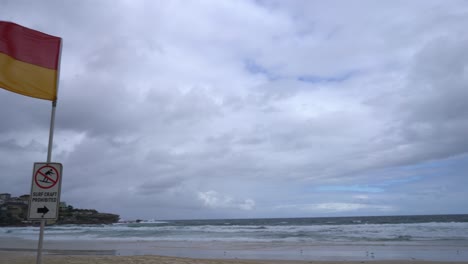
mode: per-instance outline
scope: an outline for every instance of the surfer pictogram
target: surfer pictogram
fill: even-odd
[[[54,175],[55,174],[52,169],[49,169],[49,170],[45,172],[42,180],[38,180],[45,183],[49,183],[49,181],[50,177]]]
[[[56,185],[56,184],[59,180],[59,174],[57,170],[53,167],[49,166],[46,165],[38,169],[35,174],[34,178],[36,185],[42,189],[47,189],[51,188]]]

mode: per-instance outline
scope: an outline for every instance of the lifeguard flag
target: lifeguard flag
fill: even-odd
[[[15,24],[10,22],[0,21],[0,87],[10,91],[24,95],[47,100],[55,101],[57,98],[57,81],[61,43],[61,38],[53,36]]]

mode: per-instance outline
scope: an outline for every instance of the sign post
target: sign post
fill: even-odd
[[[62,164],[58,163],[34,163],[31,192],[30,195],[30,200],[28,214],[28,219],[33,220],[54,220],[58,219],[61,186],[62,172]]]
[[[48,163],[34,163],[31,190],[29,203],[28,216],[28,220],[40,220],[40,231],[36,264],[42,264],[42,252],[44,232],[45,224],[46,220],[57,220],[59,212],[60,194],[61,189],[62,169],[63,167],[61,163],[50,163],[51,144],[49,144]]]

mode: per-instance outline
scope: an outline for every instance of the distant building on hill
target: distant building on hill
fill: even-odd
[[[65,202],[60,202],[59,205],[59,209],[62,210],[67,209],[67,203]]]
[[[6,201],[10,199],[11,198],[11,194],[7,193],[0,193],[0,200]]]
[[[65,202],[60,202],[59,207],[59,217],[57,221],[48,219],[47,224],[110,224],[118,222],[119,218],[119,215],[106,213],[101,213],[93,209],[77,209]],[[30,197],[30,195],[22,195],[18,197],[13,197],[8,193],[0,193],[0,226],[30,225],[34,223],[34,221],[28,221],[27,217]]]
[[[29,204],[30,196],[31,195],[22,195],[18,198],[21,200],[26,204]]]
[[[8,193],[1,193],[0,196],[0,208],[1,210],[1,206],[5,204],[11,197],[12,196]]]
[[[29,203],[29,195],[23,195],[19,197],[13,197],[8,193],[0,193],[0,225],[16,225],[21,224],[27,222],[27,214]]]

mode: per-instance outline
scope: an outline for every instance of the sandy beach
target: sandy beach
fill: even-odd
[[[172,257],[202,259],[215,259],[236,260],[241,259],[287,261],[354,261],[358,264],[362,261],[392,261],[396,260],[403,261],[415,260],[422,261],[436,261],[447,262],[468,261],[468,248],[466,243],[449,245],[431,244],[389,243],[380,245],[356,243],[351,244],[301,243],[218,242],[168,241],[102,241],[44,240],[44,256],[78,256],[83,257],[88,256],[108,258],[119,257],[161,256]],[[7,252],[12,257],[25,256],[35,254],[37,247],[37,241],[13,238],[0,238],[0,251]]]
[[[92,241],[46,241],[43,253],[43,264],[72,264],[91,263],[102,264],[137,263],[148,264],[152,263],[175,264],[201,263],[206,264],[232,264],[236,263],[255,264],[264,264],[269,263],[280,264],[295,263],[299,264],[306,263],[326,264],[333,263],[349,264],[360,263],[390,264],[397,263],[429,263],[433,264],[444,263],[468,263],[464,257],[466,251],[452,252],[454,248],[427,247],[389,246],[341,245],[282,245],[254,243],[216,243],[144,242],[132,243]],[[0,264],[35,264],[37,241],[17,239],[0,239]],[[440,254],[451,254],[453,258],[446,257],[441,258]],[[423,258],[416,255],[418,251]],[[466,249],[465,245],[459,248]],[[367,253],[365,250],[373,250]]]
[[[331,264],[335,263],[342,264],[360,264],[364,263],[381,264],[393,264],[397,263],[408,264],[420,264],[467,263],[467,262],[443,262],[421,261],[412,260],[398,261],[304,261],[282,260],[246,260],[208,259],[181,258],[175,257],[153,256],[144,255],[146,256],[69,256],[46,255],[43,259],[43,264],[87,264],[91,263],[100,264],[180,264],[265,264],[269,263],[276,264],[303,264],[307,263],[322,264]],[[0,264],[35,264],[35,253],[14,252],[0,251]]]

